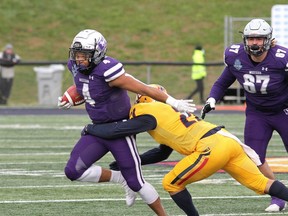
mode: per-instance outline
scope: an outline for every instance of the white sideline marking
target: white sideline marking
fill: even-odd
[[[75,202],[84,202],[107,201],[113,201],[126,200],[123,198],[95,198],[93,199],[78,199],[60,200],[8,200],[0,201],[0,204],[23,203],[56,203]],[[262,196],[238,196],[214,197],[193,197],[193,200],[198,199],[198,200],[217,199],[248,199],[253,198],[251,199],[258,198],[266,198],[269,196],[264,195]],[[171,200],[171,198],[169,197],[161,197],[162,200]],[[141,198],[137,198],[136,200],[141,200]]]

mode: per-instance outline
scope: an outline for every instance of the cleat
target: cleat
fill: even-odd
[[[133,205],[135,202],[137,193],[130,189],[125,180],[122,184],[123,187],[125,191],[126,201],[126,205],[129,207]]]
[[[283,200],[273,197],[272,196],[271,204],[264,210],[267,212],[277,212],[284,211],[286,206],[286,202]]]

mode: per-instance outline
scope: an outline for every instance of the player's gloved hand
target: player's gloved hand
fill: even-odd
[[[216,100],[214,98],[210,97],[211,98],[208,98],[204,106],[201,111],[201,118],[204,119],[206,114],[207,113],[211,111],[211,110],[215,110],[215,108]]]
[[[81,136],[85,136],[85,135],[89,134],[87,130],[87,126],[89,125],[85,125],[81,132]]]
[[[58,108],[61,109],[66,109],[64,110],[70,109],[73,105],[71,103],[64,101],[62,101],[62,97],[60,97],[62,96],[58,97]]]
[[[109,164],[109,168],[112,170],[119,171],[119,169],[118,165],[116,161],[113,161],[113,162]]]
[[[178,100],[170,96],[169,95],[166,101],[166,104],[168,104],[175,108],[180,112],[186,112],[193,113],[197,110],[196,106],[193,102],[193,100],[189,99],[191,100]]]

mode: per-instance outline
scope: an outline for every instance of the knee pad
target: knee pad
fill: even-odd
[[[156,190],[155,189],[150,183],[146,182],[145,183],[141,189],[140,189],[138,193],[144,202],[149,205],[150,204],[154,203],[159,197],[159,196]]]

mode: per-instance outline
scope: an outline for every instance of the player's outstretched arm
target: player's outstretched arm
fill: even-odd
[[[108,84],[111,86],[113,86],[125,89],[129,91],[133,92],[137,94],[144,95],[148,96],[158,101],[164,102],[168,104],[176,109],[180,112],[188,112],[193,113],[197,109],[195,103],[194,105],[193,100],[179,100],[174,98],[166,93],[155,88],[145,84],[139,80],[133,77],[132,75],[126,73],[115,79]]]

